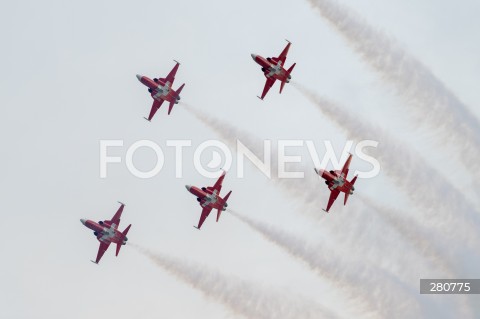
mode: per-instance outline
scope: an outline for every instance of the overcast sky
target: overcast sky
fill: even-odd
[[[407,101],[385,74],[380,74],[357,53],[351,43],[305,1],[244,1],[81,1],[13,1],[0,5],[1,58],[0,127],[3,147],[1,189],[3,194],[0,287],[0,318],[10,318],[201,318],[274,317],[274,308],[283,303],[307,318],[321,308],[325,316],[344,318],[420,317],[476,317],[480,313],[479,296],[418,295],[419,278],[479,278],[480,254],[472,250],[477,236],[480,202],[477,189],[479,173],[466,167],[431,127],[419,125]],[[217,224],[212,214],[200,231],[194,229],[202,210],[183,185],[209,186],[215,180],[203,177],[192,167],[193,147],[184,151],[184,177],[175,179],[175,152],[166,146],[166,140],[191,139],[194,147],[209,139],[226,140],[236,127],[236,138],[253,141],[258,149],[264,139],[297,139],[314,141],[322,155],[325,141],[331,141],[339,157],[346,141],[370,139],[380,142],[372,157],[381,153],[386,142],[411,151],[413,160],[426,164],[420,168],[398,159],[413,182],[416,170],[439,172],[441,185],[428,185],[423,178],[406,186],[380,161],[383,168],[377,178],[357,180],[356,191],[344,208],[342,195],[326,216],[323,210],[329,194],[323,181],[312,179],[314,165],[308,157],[301,162],[310,181],[288,184],[271,181],[247,163],[244,179],[237,178],[234,166],[225,179],[222,194],[233,189],[229,204],[238,214],[282,232],[283,248],[226,212]],[[370,25],[390,37],[434,74],[476,117],[480,117],[479,2],[347,0],[341,2]],[[337,103],[339,108],[370,128],[370,122],[387,131],[388,135],[353,136],[323,113],[293,85],[287,84],[280,96],[278,82],[263,101],[257,100],[266,80],[250,55],[277,56],[285,46],[285,38],[293,42],[285,65],[297,64],[292,74],[293,82]],[[112,246],[98,266],[88,262],[96,256],[99,242],[78,219],[109,220],[118,208],[118,199],[126,204],[120,230],[132,223],[128,241],[174,260],[170,273],[128,244],[116,258]],[[223,123],[216,132],[179,104],[168,117],[165,105],[150,123],[145,120],[152,102],[146,88],[134,76],[165,77],[174,65],[173,58],[181,62],[173,88],[185,83],[181,101]],[[124,165],[127,147],[144,138],[156,142],[165,151],[165,165],[159,175],[147,180],[134,177]],[[100,179],[99,146],[101,139],[122,139],[125,144],[110,153],[122,157],[123,164],[111,164],[106,179]],[[448,207],[450,213],[432,214],[417,198],[432,189],[435,205]],[[133,159],[140,169],[149,170],[155,163],[154,153],[142,148]],[[368,170],[369,164],[354,155],[350,169]],[[465,194],[461,201],[452,201],[451,189]],[[306,145],[290,152],[308,155]],[[194,285],[192,278],[203,278],[205,284]],[[309,261],[315,260],[318,270],[314,271]],[[294,258],[288,251],[288,246],[298,255]]]

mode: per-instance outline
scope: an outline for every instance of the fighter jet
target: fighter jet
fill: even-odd
[[[351,153],[348,158],[341,171],[336,170],[332,170],[328,171],[321,169],[319,170],[315,168],[315,172],[324,179],[328,187],[331,192],[327,206],[326,210],[324,209],[327,213],[338,196],[341,192],[345,193],[344,204],[345,205],[348,199],[349,195],[352,195],[355,189],[354,185],[357,178],[357,175],[350,181],[347,180],[347,176],[349,171],[349,167],[352,157]]]
[[[180,99],[180,94],[185,84],[185,83],[180,86],[176,91],[172,89],[173,82],[174,82],[176,73],[179,67],[180,63],[174,60],[176,64],[167,76],[166,78],[154,78],[153,80],[145,76],[140,75],[136,75],[137,79],[143,84],[148,87],[148,91],[151,95],[154,101],[148,118],[144,118],[150,122],[156,112],[161,106],[164,101],[170,102],[169,103],[168,115],[170,113],[175,103],[177,105]]]
[[[261,69],[267,79],[261,96],[262,97],[258,97],[263,100],[268,91],[272,87],[276,80],[281,81],[280,89],[280,93],[281,93],[286,82],[288,84],[291,78],[290,72],[291,73],[296,64],[295,62],[287,71],[284,67],[287,54],[291,43],[287,40],[288,43],[284,49],[278,57],[271,57],[265,58],[259,55],[255,54],[251,54],[253,60],[257,63],[262,67]]]
[[[205,220],[208,216],[212,209],[217,209],[217,216],[216,221],[218,222],[222,211],[225,211],[228,205],[227,201],[232,191],[228,192],[226,196],[222,199],[219,195],[222,187],[223,180],[225,176],[226,172],[224,171],[217,181],[213,187],[203,187],[200,189],[194,186],[187,185],[185,186],[188,191],[196,196],[199,203],[202,208],[202,211],[198,225],[193,227],[200,229]]]
[[[116,255],[117,257],[122,245],[125,245],[128,239],[126,236],[131,226],[131,223],[122,233],[117,229],[119,225],[121,216],[125,205],[119,202],[121,205],[111,220],[100,221],[97,223],[91,220],[80,219],[81,223],[90,229],[94,231],[94,234],[97,238],[100,243],[99,249],[97,255],[96,260],[91,262],[98,264],[100,260],[108,248],[111,243],[117,244],[116,251]]]

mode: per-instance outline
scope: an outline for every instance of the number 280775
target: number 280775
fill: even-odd
[[[470,283],[458,282],[459,283],[451,282],[453,283],[437,282],[431,282],[430,284],[429,282],[430,288],[430,292],[468,292],[471,290]]]

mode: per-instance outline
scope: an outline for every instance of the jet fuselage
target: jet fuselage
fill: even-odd
[[[119,230],[115,228],[111,225],[107,223],[103,222],[98,223],[90,220],[81,219],[82,224],[88,228],[94,231],[94,235],[96,236],[98,240],[106,243],[110,242],[115,243],[120,243],[125,244],[128,239],[127,237],[123,238],[123,234]]]
[[[165,82],[160,79],[153,80],[145,76],[137,75],[137,79],[143,84],[149,88],[149,91],[152,97],[153,98],[158,101],[165,100],[169,102],[174,101],[177,105],[180,98],[179,94],[174,90],[171,87],[172,84],[168,82]]]
[[[265,77],[269,78],[272,77],[283,82],[285,82],[284,81],[288,83],[291,77],[287,72],[282,65],[277,63],[277,64],[272,60],[269,58],[267,59],[259,55],[253,54],[251,54],[252,57],[254,61],[262,67],[262,71],[264,72]]]
[[[337,189],[342,192],[347,193],[353,194],[353,192],[355,189],[353,185],[343,176],[342,176],[340,171],[329,171],[321,169],[316,172],[325,180],[330,190]]]
[[[196,196],[200,203],[204,199],[208,206],[212,207],[214,209],[226,209],[227,205],[223,198],[222,198],[217,194],[206,188],[202,189],[199,188],[195,186],[186,185],[186,189],[191,193]]]

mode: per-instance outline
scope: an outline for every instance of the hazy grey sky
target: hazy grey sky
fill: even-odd
[[[305,1],[119,1],[19,1],[1,3],[0,12],[1,58],[0,127],[3,145],[1,190],[3,195],[0,288],[0,317],[5,318],[190,318],[237,318],[248,305],[249,288],[276,306],[286,298],[294,305],[308,308],[305,317],[318,309],[341,318],[378,318],[389,312],[392,317],[476,317],[480,313],[479,296],[430,296],[418,294],[418,278],[479,278],[480,256],[461,242],[447,242],[442,233],[450,223],[461,226],[449,231],[454,235],[470,236],[466,212],[458,211],[458,220],[450,220],[451,215],[430,219],[384,171],[376,178],[356,181],[356,193],[345,208],[340,197],[327,217],[319,206],[317,211],[301,196],[290,196],[282,185],[268,180],[250,165],[246,165],[246,179],[235,179],[235,169],[225,179],[223,192],[233,189],[228,206],[260,223],[274,227],[270,234],[286,246],[296,244],[297,258],[226,212],[217,225],[211,215],[200,232],[191,227],[198,222],[200,210],[195,198],[184,189],[185,184],[208,186],[214,181],[201,176],[192,168],[192,148],[184,153],[184,178],[175,179],[174,149],[164,147],[167,139],[191,139],[194,146],[219,135],[178,104],[169,117],[164,106],[151,123],[145,122],[152,102],[145,87],[139,83],[134,74],[163,78],[174,65],[173,58],[182,62],[173,88],[186,83],[181,97],[184,102],[246,132],[258,140],[299,139],[314,140],[321,152],[324,140],[332,141],[339,153],[348,139],[374,139],[380,143],[392,140],[383,136],[349,136],[290,84],[278,95],[278,82],[262,102],[255,97],[261,93],[265,79],[249,54],[278,55],[288,39],[293,42],[286,64],[298,63],[292,74],[294,81],[338,103],[340,108],[387,130],[391,137],[422,158],[453,187],[466,192],[466,201],[474,207],[477,220],[480,202],[473,186],[478,173],[465,168],[428,128],[419,128],[387,79],[381,77],[356,54],[341,35]],[[346,0],[341,3],[360,14],[369,24],[394,38],[407,52],[422,62],[480,118],[480,84],[479,2]],[[99,245],[91,231],[81,225],[79,218],[98,220],[111,218],[118,207],[117,199],[127,203],[120,228],[132,223],[129,241],[203,270],[192,274],[221,282],[207,295],[187,284],[181,275],[171,275],[127,244],[116,259],[111,247],[97,267],[88,261],[95,257]],[[125,146],[111,153],[124,156],[128,146],[140,139],[151,139],[164,148],[166,161],[163,171],[153,179],[143,180],[132,176],[123,164],[110,166],[108,179],[99,178],[99,141],[103,139],[124,139]],[[152,168],[154,156],[146,150],[140,150],[134,160],[140,168]],[[397,214],[377,213],[360,198],[372,199]],[[232,288],[240,306],[234,308],[218,293]],[[320,180],[315,187],[320,202],[327,204],[327,187]],[[378,294],[383,297],[373,305],[385,307],[370,312],[372,297]],[[365,169],[365,162],[353,158],[351,169]],[[237,292],[238,282],[246,281],[246,289]],[[430,185],[414,184],[420,193]],[[351,297],[357,291],[364,292],[361,298]],[[313,168],[311,161],[304,161],[304,166]],[[273,312],[261,311],[267,319]],[[440,204],[446,198],[438,194]]]

